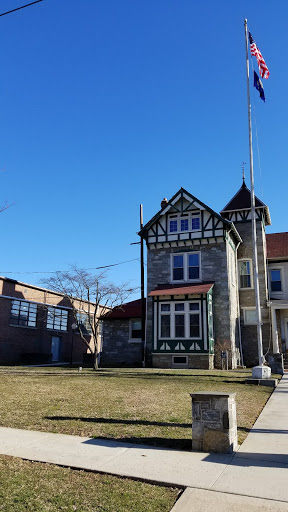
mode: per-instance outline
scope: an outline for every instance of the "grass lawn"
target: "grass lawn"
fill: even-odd
[[[120,440],[191,450],[191,402],[190,393],[200,391],[213,391],[236,392],[239,443],[243,441],[272,392],[272,388],[245,385],[245,378],[252,373],[244,370],[230,371],[131,369],[109,369],[96,372],[86,368],[79,374],[77,369],[61,368],[10,368],[0,367],[0,426],[20,428]]]
[[[73,470],[56,466],[26,461],[12,457],[0,456],[0,512],[58,512],[59,510],[69,512],[169,512],[175,502],[179,489],[156,486],[140,482],[103,475]]]

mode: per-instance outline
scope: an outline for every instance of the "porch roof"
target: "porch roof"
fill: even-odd
[[[214,284],[215,283],[204,283],[190,284],[192,283],[179,285],[180,284],[172,285],[171,284],[165,285],[161,285],[154,290],[149,293],[149,296],[173,295],[202,294],[206,294],[210,291]]]

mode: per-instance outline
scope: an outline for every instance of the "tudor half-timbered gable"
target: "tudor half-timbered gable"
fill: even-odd
[[[213,367],[215,339],[220,344],[231,343],[232,367],[236,365],[236,322],[238,314],[237,305],[236,248],[241,239],[233,224],[222,217],[182,188],[168,201],[161,201],[162,209],[144,226],[140,234],[147,242],[147,345],[148,353],[154,366],[163,367],[180,367],[209,368]]]

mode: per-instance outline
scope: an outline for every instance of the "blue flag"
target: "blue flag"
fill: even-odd
[[[260,98],[265,102],[265,97],[264,90],[262,82],[255,71],[254,72],[254,87],[258,90],[260,94]]]

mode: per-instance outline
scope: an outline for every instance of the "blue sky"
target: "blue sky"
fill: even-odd
[[[248,26],[269,67],[271,77],[264,81],[266,104],[261,101],[256,90],[251,90],[253,124],[255,187],[256,195],[269,206],[273,224],[268,232],[288,231],[286,210],[288,149],[287,136],[287,1],[243,1],[135,0],[45,0],[38,4],[0,18],[1,71],[0,90],[0,205],[7,201],[15,204],[0,215],[2,239],[0,274],[26,282],[41,284],[42,272],[69,268],[70,263],[87,268],[134,260],[109,270],[107,278],[118,283],[129,281],[133,287],[139,285],[139,246],[129,244],[138,240],[140,202],[144,204],[144,223],[159,210],[162,197],[169,198],[182,186],[216,211],[220,211],[241,186],[241,163],[246,162],[247,185],[249,186],[249,158],[245,63],[244,18],[248,18]],[[0,0],[0,13],[22,5],[26,0]],[[255,121],[256,119],[261,167],[259,165]]]

